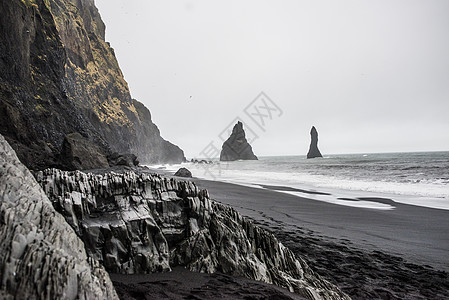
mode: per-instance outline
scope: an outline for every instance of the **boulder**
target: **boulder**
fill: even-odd
[[[318,133],[315,127],[313,125],[310,133],[311,137],[311,141],[309,149],[307,156],[308,160],[310,158],[313,158],[322,157],[322,156],[318,148]]]
[[[123,166],[134,167],[140,164],[139,163],[139,162],[136,155],[128,153],[126,154],[120,154],[116,152],[115,152],[108,156],[107,155],[107,159],[110,166]]]
[[[239,121],[234,127],[232,132],[230,136],[224,143],[222,147],[222,150],[220,154],[220,161],[250,160],[255,160],[259,159],[253,153],[251,145],[246,141],[245,133],[243,128],[243,124]]]
[[[173,266],[182,266],[192,271],[211,273],[218,271],[235,276],[242,276],[287,288],[308,299],[350,299],[333,284],[322,279],[308,267],[304,260],[297,257],[279,242],[274,235],[258,227],[250,220],[245,218],[234,209],[211,200],[207,191],[199,189],[194,183],[151,174],[128,172],[120,174],[111,172],[103,175],[48,169],[37,173],[37,178],[56,208],[80,235],[90,256],[103,263],[106,269],[111,272],[124,274],[145,273],[157,271],[170,271]]]
[[[66,166],[70,170],[78,170],[95,169],[108,168],[109,166],[105,153],[98,145],[90,141],[79,133],[77,132],[66,135],[64,139],[60,156],[61,156],[61,160]]]
[[[184,168],[180,168],[174,175],[174,176],[183,177],[192,178],[192,174],[188,169],[183,167]]]
[[[87,256],[84,245],[73,229],[55,209],[44,192],[30,172],[18,159],[16,155],[4,138],[0,134],[0,239],[0,299],[118,299],[108,274],[98,262]]]

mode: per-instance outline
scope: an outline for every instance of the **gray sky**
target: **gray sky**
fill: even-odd
[[[200,152],[211,142],[221,149],[220,133],[238,116],[258,136],[252,143],[255,155],[303,155],[307,153],[310,138],[309,131],[313,124],[319,132],[319,148],[323,154],[347,153],[449,150],[449,1],[423,0],[352,0],[232,1],[199,0],[195,1],[179,0],[95,0],[106,26],[106,38],[114,49],[133,96],[148,107],[163,137],[180,146],[189,158],[201,156]],[[264,118],[264,131],[243,111],[262,90],[283,112],[272,111],[272,119]]]

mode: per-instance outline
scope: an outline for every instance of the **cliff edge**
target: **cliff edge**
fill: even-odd
[[[120,69],[113,50],[105,40],[105,27],[93,0],[11,0],[0,2],[0,132],[16,151],[19,158],[25,165],[33,169],[43,169],[50,166],[63,167],[63,161],[59,156],[65,135],[76,132],[101,147],[105,153],[135,153],[142,163],[179,162],[184,161],[184,155],[181,149],[162,138],[158,128],[152,121],[150,112],[143,104],[131,98],[128,86]]]

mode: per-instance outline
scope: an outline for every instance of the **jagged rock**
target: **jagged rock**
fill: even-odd
[[[222,150],[220,154],[220,161],[250,160],[257,160],[257,158],[253,153],[251,145],[246,141],[245,133],[243,128],[243,124],[239,121],[234,127],[232,132],[230,136],[224,143],[222,147]]]
[[[0,134],[0,240],[0,299],[118,299],[108,274],[98,262],[87,256],[82,242],[60,214],[56,212],[48,198],[29,171],[18,159],[16,155],[4,138]]]
[[[138,165],[139,165],[139,161],[137,160],[137,156],[133,154],[120,154],[116,152],[115,152],[110,155],[107,158],[110,166],[123,166],[134,167]]]
[[[0,2],[0,131],[17,151],[19,158],[32,170],[64,165],[58,159],[65,135],[74,132],[79,132],[93,142],[105,149],[109,148],[112,152],[136,154],[143,163],[179,163],[185,160],[183,151],[178,147],[163,139],[158,128],[152,121],[150,111],[141,103],[131,97],[129,89],[115,56],[114,51],[105,40],[105,27],[93,0],[9,0]],[[50,146],[53,155],[41,152],[42,144]]]
[[[311,158],[322,157],[322,156],[318,148],[318,133],[315,127],[313,125],[310,133],[311,137],[311,141],[308,154],[307,153],[307,158]]]
[[[192,178],[192,174],[188,169],[183,167],[184,168],[180,168],[174,175],[175,176],[181,177]]]
[[[282,245],[272,234],[258,227],[251,221],[243,217],[235,210],[211,200],[206,190],[201,190],[192,182],[163,177],[159,175],[139,174],[129,172],[121,174],[109,173],[102,175],[87,174],[79,171],[71,172],[48,169],[37,173],[37,178],[56,208],[77,231],[85,243],[88,254],[101,262],[111,272],[128,274],[170,270],[174,266],[181,265],[193,271],[208,272],[220,271],[228,274],[245,277],[279,285],[310,299],[349,299],[337,287],[322,279],[310,269],[304,261]]]
[[[66,135],[63,142],[61,153],[61,161],[66,165],[68,169],[75,170],[98,169],[105,168],[109,167],[108,161],[105,154],[99,146],[93,143],[86,138],[81,135],[81,134],[77,132]]]
[[[191,159],[190,163],[191,162],[197,164],[212,164],[213,162],[214,161],[203,160]]]

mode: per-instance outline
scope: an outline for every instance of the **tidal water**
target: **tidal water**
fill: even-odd
[[[390,153],[366,154],[329,155],[322,158],[308,159],[304,156],[292,156],[260,157],[258,161],[215,162],[211,164],[201,164],[187,163],[181,164],[190,170],[195,177],[257,187],[262,187],[267,185],[287,187],[291,189],[277,188],[284,192],[318,200],[330,202],[337,204],[367,208],[388,209],[393,207],[384,201],[364,201],[359,198],[375,198],[390,199],[396,202],[449,210],[449,152],[417,152],[415,153]],[[167,170],[176,171],[182,165],[164,166]]]

